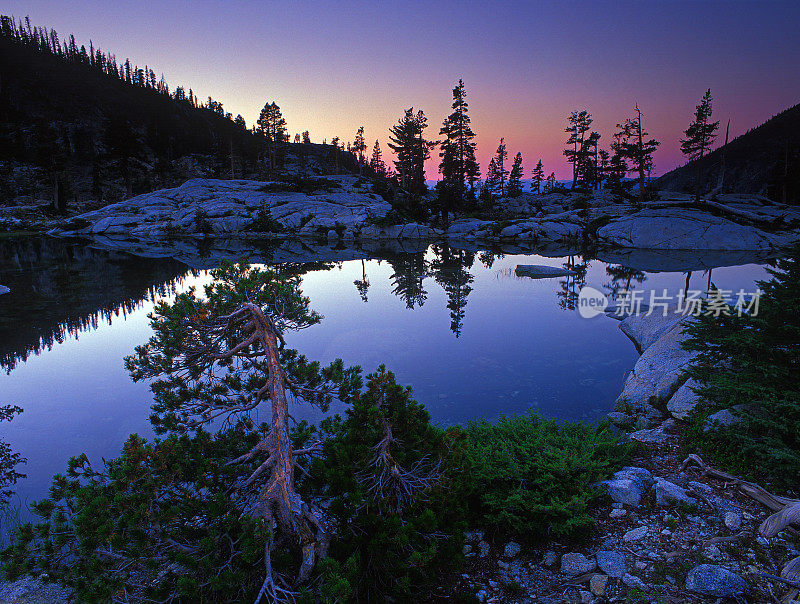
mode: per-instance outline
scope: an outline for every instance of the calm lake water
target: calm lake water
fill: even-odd
[[[603,316],[584,320],[576,310],[577,294],[584,284],[605,292],[628,288],[674,295],[686,284],[686,268],[691,268],[690,288],[705,289],[710,275],[697,267],[725,265],[713,270],[712,280],[719,288],[752,291],[756,280],[767,277],[762,261],[746,255],[623,256],[605,261],[573,256],[489,252],[437,245],[411,253],[305,249],[305,255],[279,264],[280,270],[302,274],[303,289],[324,319],[320,325],[287,336],[288,343],[310,358],[326,362],[338,357],[369,372],[384,362],[427,408],[440,425],[461,424],[480,417],[492,419],[533,409],[550,418],[593,421],[608,413],[638,355],[614,319]],[[192,267],[213,265],[207,254],[182,259],[141,257],[53,239],[0,240],[0,282],[13,290],[0,298],[0,404],[16,404],[25,411],[11,422],[0,425],[0,436],[28,460],[22,470],[29,475],[17,484],[18,502],[28,503],[46,495],[52,474],[65,471],[67,459],[84,451],[93,460],[116,456],[129,433],[152,436],[148,416],[152,400],[146,384],[132,384],[123,366],[123,358],[151,335],[147,316],[156,301],[189,287],[209,282],[208,272]],[[569,265],[579,276],[535,280],[514,275],[517,264]],[[308,407],[295,416],[315,420],[320,416]]]

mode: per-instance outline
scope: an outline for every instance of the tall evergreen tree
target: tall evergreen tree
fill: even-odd
[[[556,185],[556,178],[554,172],[550,172],[552,173],[547,177],[544,188],[544,193],[552,192]]]
[[[642,115],[637,102],[635,106],[636,116],[626,120],[624,124],[617,124],[620,133],[617,151],[622,159],[630,162],[628,171],[638,173],[639,193],[640,203],[644,201],[646,181],[646,175],[652,171],[653,165],[653,154],[661,143],[653,139],[646,139],[649,135],[642,127]]]
[[[457,197],[462,199],[468,183],[472,189],[475,183],[480,176],[480,170],[475,157],[475,135],[470,126],[471,121],[468,111],[465,87],[463,81],[459,80],[458,84],[453,90],[452,112],[444,121],[440,134],[445,137],[442,142],[440,156],[442,160],[440,171]]]
[[[516,197],[522,194],[522,185],[521,180],[523,175],[522,156],[521,152],[518,152],[514,159],[512,167],[509,173],[508,190],[508,197]]]
[[[288,140],[288,134],[285,120],[282,115],[279,107],[274,101],[266,103],[260,114],[257,124],[259,130],[264,136],[267,146],[267,165],[270,175],[276,167],[278,162],[278,155],[277,151],[280,145]]]
[[[430,157],[430,150],[432,143],[424,138],[424,131],[427,126],[427,118],[421,109],[415,115],[413,107],[406,110],[395,126],[390,129],[389,146],[398,158],[394,162],[399,177],[400,185],[403,190],[413,194],[420,194],[426,191],[424,162]]]
[[[708,89],[701,101],[696,107],[694,119],[685,132],[686,139],[681,139],[681,149],[684,155],[688,156],[690,160],[696,161],[697,169],[696,194],[694,199],[699,200],[702,184],[702,159],[713,143],[717,135],[717,130],[719,126],[719,121],[714,122],[710,121],[713,109],[710,89]]]
[[[541,189],[542,183],[545,177],[543,170],[543,164],[540,158],[531,175],[531,190],[539,195],[541,193]]]
[[[507,158],[507,148],[503,138],[501,138],[500,143],[497,149],[494,157],[496,174],[495,175],[498,185],[498,190],[501,197],[506,194],[506,188],[505,184],[508,176],[508,172],[505,168],[505,162]]]
[[[359,170],[359,176],[361,176],[364,162],[364,153],[367,147],[364,138],[364,126],[360,126],[357,131],[353,144],[351,148],[352,152],[357,155]]]
[[[573,179],[572,188],[575,188],[578,179],[579,171],[580,152],[582,148],[588,131],[593,121],[590,114],[583,109],[582,111],[573,111],[568,118],[568,126],[564,131],[570,135],[566,144],[573,147],[565,149],[563,153],[567,158],[569,162],[573,164]]]
[[[379,142],[380,141],[376,140],[372,150],[372,153],[369,165],[376,176],[385,177],[387,172],[385,163],[382,158],[382,154]]]

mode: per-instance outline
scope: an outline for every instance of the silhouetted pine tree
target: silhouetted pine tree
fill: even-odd
[[[628,171],[638,173],[639,199],[642,203],[645,198],[646,176],[650,174],[653,168],[653,154],[661,143],[653,139],[646,139],[650,135],[642,128],[642,115],[637,102],[635,106],[636,116],[631,119],[627,119],[624,124],[617,124],[620,134],[617,152],[628,166]]]
[[[415,115],[413,107],[406,110],[395,126],[390,129],[389,146],[398,158],[394,162],[398,174],[400,187],[411,194],[420,194],[426,192],[424,163],[430,156],[431,141],[426,140],[423,133],[427,125],[427,119],[420,109]]]
[[[516,197],[522,194],[522,185],[521,180],[523,175],[522,156],[521,152],[518,152],[514,159],[512,167],[509,173],[508,190],[508,197]]]
[[[573,111],[568,118],[568,126],[564,131],[570,135],[565,144],[573,146],[564,150],[563,154],[573,166],[573,180],[572,189],[576,186],[579,174],[580,152],[582,148],[588,131],[593,120],[587,111],[584,110],[580,111]]]
[[[544,179],[543,164],[540,158],[531,175],[531,190],[537,194],[541,193],[541,186]]]
[[[364,163],[364,153],[367,147],[364,138],[364,126],[360,126],[357,131],[351,150],[351,151],[358,156],[359,176],[361,176]]]
[[[690,160],[695,160],[697,165],[696,201],[699,201],[702,184],[702,157],[708,152],[716,137],[719,121],[711,122],[712,108],[712,98],[709,88],[696,108],[694,119],[685,132],[686,139],[681,139],[681,149],[684,155],[688,156]]]

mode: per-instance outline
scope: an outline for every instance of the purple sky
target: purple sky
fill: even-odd
[[[435,137],[451,102],[451,90],[460,76],[465,81],[482,168],[504,135],[511,155],[520,150],[525,158],[526,175],[541,156],[546,170],[566,179],[570,171],[562,156],[566,116],[573,109],[587,109],[595,118],[594,126],[602,135],[601,146],[607,146],[615,124],[630,116],[637,100],[644,113],[644,125],[663,145],[655,156],[657,174],[683,163],[678,141],[706,87],[712,89],[715,119],[731,120],[731,136],[738,135],[800,100],[800,2],[741,1],[707,2],[670,1],[638,2],[275,2],[256,1],[126,2],[5,0],[0,11],[57,29],[61,37],[74,32],[79,43],[92,39],[97,46],[164,73],[170,85],[192,87],[202,100],[211,95],[235,115],[240,112],[251,125],[266,100],[275,100],[282,109],[291,134],[308,129],[314,142],[335,136],[350,142],[358,126],[364,124],[368,141],[381,140],[384,152],[388,129],[408,106],[424,109],[429,118],[429,136]],[[435,178],[435,162],[431,162],[428,178]]]

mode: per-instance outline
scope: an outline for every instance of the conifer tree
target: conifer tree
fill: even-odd
[[[717,135],[717,130],[719,126],[719,121],[714,122],[710,121],[713,109],[710,89],[708,89],[701,101],[696,107],[694,119],[685,132],[686,139],[681,139],[681,151],[692,160],[696,161],[697,169],[696,194],[695,199],[699,201],[702,185],[702,159],[713,143]]]
[[[570,135],[565,144],[572,145],[572,148],[565,149],[563,153],[573,165],[573,181],[572,188],[575,188],[578,179],[579,171],[580,152],[582,148],[588,131],[593,121],[590,114],[586,110],[580,111],[573,111],[568,118],[569,125],[564,131]]]
[[[367,147],[364,138],[364,126],[360,126],[357,131],[351,150],[357,156],[359,168],[359,176],[361,176],[364,162],[364,153]]]
[[[509,174],[508,187],[508,197],[516,197],[522,194],[522,185],[521,181],[523,173],[522,159],[523,160],[521,152],[518,152],[515,157]]]
[[[495,157],[491,157],[487,170],[487,176],[485,181],[482,195],[486,201],[491,201],[499,189],[500,187],[500,178]]]
[[[541,189],[542,183],[545,177],[543,170],[543,164],[540,158],[531,175],[531,190],[539,195],[541,193]]]
[[[379,177],[386,177],[386,166],[382,158],[382,153],[378,139],[376,140],[373,149],[369,165],[374,174]]]
[[[508,172],[505,168],[505,162],[507,158],[507,148],[503,138],[501,138],[500,143],[497,149],[494,157],[495,167],[495,177],[498,187],[499,196],[503,197],[506,193],[505,183],[508,176]]]
[[[554,172],[550,172],[552,173],[547,177],[544,188],[544,193],[552,192],[556,185],[556,178]]]
[[[406,110],[395,126],[390,129],[389,146],[398,158],[394,162],[399,177],[400,185],[403,190],[413,194],[420,194],[426,191],[424,162],[430,157],[430,150],[432,143],[424,138],[424,131],[427,126],[427,119],[422,109],[414,113],[413,107]]]
[[[280,144],[288,141],[288,134],[285,120],[282,115],[279,107],[274,101],[266,103],[260,114],[257,124],[259,130],[264,136],[267,146],[267,168],[270,175],[277,165],[277,150]]]
[[[649,135],[642,127],[642,114],[637,104],[635,105],[636,117],[626,120],[624,124],[618,124],[619,134],[616,152],[625,163],[629,172],[634,172],[638,174],[639,192],[639,202],[643,202],[645,197],[646,175],[652,171],[653,165],[653,154],[661,143],[653,139],[646,139]]]
[[[471,130],[465,87],[463,81],[459,80],[458,84],[453,90],[452,112],[444,121],[440,134],[444,136],[441,146],[440,156],[442,160],[439,168],[441,174],[457,204],[463,200],[467,184],[473,189],[475,183],[480,176],[480,170],[475,157],[475,133]]]

